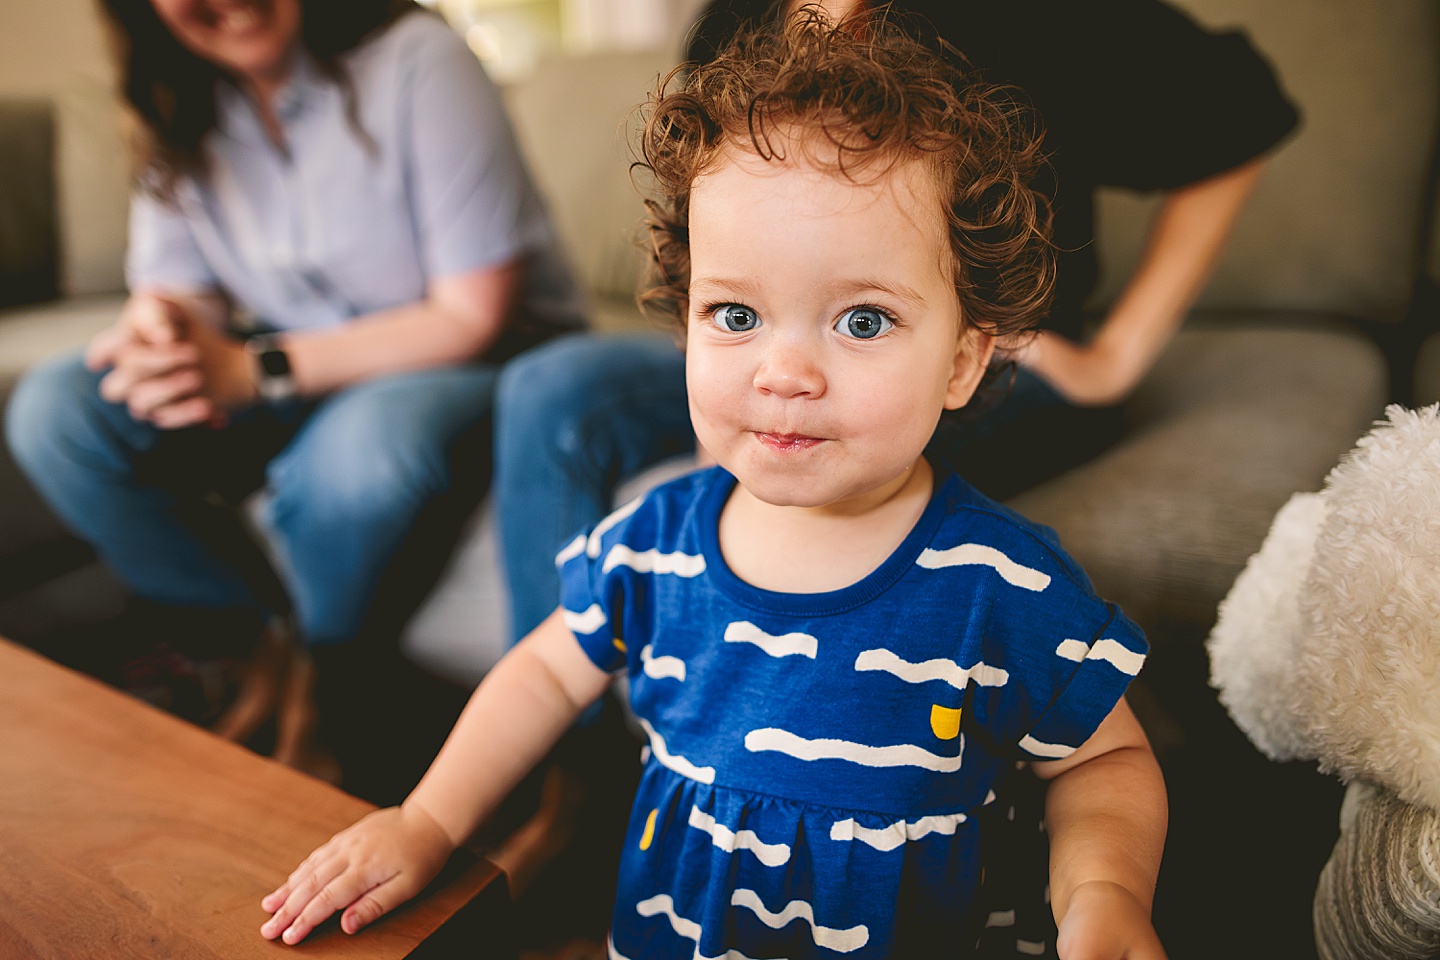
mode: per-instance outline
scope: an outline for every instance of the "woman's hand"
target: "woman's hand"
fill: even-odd
[[[1136,388],[1165,348],[1208,279],[1245,204],[1258,181],[1266,159],[1259,156],[1231,170],[1168,192],[1156,212],[1138,265],[1090,343],[1082,345],[1045,331],[1018,352],[1017,361],[1037,374],[1070,403],[1081,407],[1118,404]]]
[[[333,913],[342,910],[341,929],[351,935],[417,894],[437,875],[457,845],[431,816],[414,804],[375,811],[318,848],[290,876],[285,883],[261,901],[262,908],[274,914],[260,929],[265,939],[281,938],[285,944],[296,944]]]
[[[93,338],[86,352],[86,363],[92,370],[110,369],[99,385],[102,397],[111,403],[124,403],[134,418],[149,421],[167,430],[207,423],[223,424],[229,413],[253,404],[258,399],[251,359],[240,342],[219,331],[212,317],[201,315],[215,312],[207,302],[174,299],[144,293],[131,297],[116,324]]]
[[[1165,952],[1152,926],[1148,912],[1135,895],[1117,882],[1091,881],[1078,885],[1071,895],[1064,919],[1060,924],[1056,947],[1061,960],[1165,960]]]
[[[1076,406],[1107,406],[1120,402],[1136,387],[1146,371],[1146,365],[1130,351],[1111,349],[1102,338],[1083,346],[1050,331],[1042,331],[1014,353],[1016,362],[1035,373],[1068,402]]]

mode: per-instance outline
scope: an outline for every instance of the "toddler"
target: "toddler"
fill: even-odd
[[[628,674],[631,709],[650,740],[625,842],[609,947],[612,958],[965,956],[988,921],[978,908],[996,785],[1022,761],[1049,780],[1050,889],[1061,957],[1163,958],[1149,915],[1165,829],[1165,791],[1149,745],[1122,696],[1146,656],[1141,630],[1095,593],[1051,532],[986,499],[923,452],[943,413],[966,406],[986,373],[996,339],[1016,337],[1043,311],[1053,279],[1043,205],[1025,184],[1039,157],[1035,134],[1003,91],[977,84],[878,15],[833,25],[813,11],[742,39],[652,102],[642,147],[663,199],[650,205],[655,279],[643,301],[683,324],[691,415],[698,440],[719,465],[676,480],[621,508],[560,552],[563,602],[481,684],[431,768],[402,806],[375,812],[316,851],[262,905],[273,914],[261,933],[295,944],[336,909],[351,933],[415,894],[621,669]]]

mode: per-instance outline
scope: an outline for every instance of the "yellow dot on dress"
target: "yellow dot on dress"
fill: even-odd
[[[655,824],[658,812],[658,808],[651,811],[648,815],[639,845],[640,850],[648,850],[653,841]]]
[[[948,708],[934,703],[931,710],[930,721],[932,730],[937,738],[944,740],[954,739],[958,735],[960,727],[961,709],[957,708]]]
[[[612,640],[614,646],[622,653],[626,653],[627,649],[623,640],[619,637],[614,637]]]

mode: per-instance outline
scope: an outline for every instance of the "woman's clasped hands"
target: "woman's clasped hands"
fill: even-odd
[[[179,299],[140,293],[130,298],[116,323],[92,338],[84,357],[90,370],[110,370],[99,384],[102,397],[113,403],[124,403],[134,418],[147,421],[165,430],[204,424],[223,425],[231,412],[253,405],[258,400],[251,359],[241,342],[223,332],[219,322],[226,312],[223,302],[213,296]]]
[[[334,913],[343,911],[339,922],[344,933],[353,934],[420,892],[440,871],[458,845],[433,818],[415,803],[377,810],[340,833],[308,856],[280,887],[261,900],[261,907],[274,915],[260,927],[266,939],[280,938],[286,944],[297,944]]]

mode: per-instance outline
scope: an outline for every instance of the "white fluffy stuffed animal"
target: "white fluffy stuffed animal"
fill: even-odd
[[[1261,550],[1252,557],[1223,602],[1209,642],[1213,685],[1238,726],[1271,759],[1312,759],[1350,784],[1342,813],[1342,835],[1318,885],[1315,913],[1317,943],[1324,960],[1440,957],[1440,645],[1440,409],[1439,405],[1413,411],[1397,406],[1333,469],[1320,493],[1296,494],[1279,513]]]

